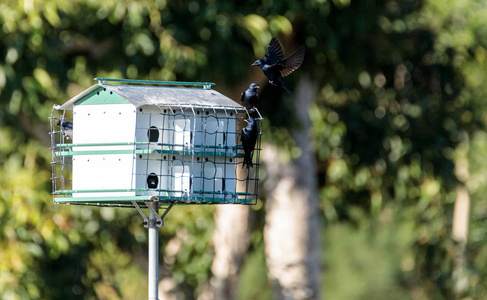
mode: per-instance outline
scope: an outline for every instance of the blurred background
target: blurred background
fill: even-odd
[[[487,2],[473,0],[374,0],[201,1],[129,0],[9,0],[0,2],[0,292],[1,299],[143,299],[147,297],[147,234],[139,214],[132,209],[53,205],[51,196],[48,121],[53,104],[61,104],[96,83],[93,77],[216,82],[215,89],[237,101],[252,81],[261,84],[260,110],[264,117],[260,199],[255,206],[180,206],[171,210],[160,233],[160,299],[482,299],[487,297],[487,188],[487,160],[482,158],[487,151],[487,85]],[[263,58],[272,35],[280,38],[286,56],[303,43],[307,49],[303,66],[283,80],[294,91],[293,95],[269,85],[260,69],[249,66],[258,58]]]

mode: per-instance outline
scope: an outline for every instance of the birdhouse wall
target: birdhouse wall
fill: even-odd
[[[136,188],[145,188],[150,190],[139,193],[144,194],[161,195],[168,197],[206,198],[211,197],[223,197],[224,193],[228,195],[236,192],[236,159],[230,158],[236,154],[236,114],[215,110],[205,110],[201,108],[159,107],[147,107],[140,107],[137,111],[136,142],[149,142],[147,148],[151,151],[159,151],[148,155],[139,155],[136,162],[137,173]],[[151,190],[147,184],[147,179],[150,174],[156,174],[158,178],[158,185]],[[230,157],[225,157],[225,152]]]
[[[110,155],[102,154],[100,155],[76,155],[73,159],[73,190],[78,191],[96,191],[94,192],[75,192],[72,196],[81,197],[112,196],[124,196],[129,195],[125,192],[120,192],[119,190],[129,190],[132,184],[132,168],[133,156],[129,154]],[[117,190],[111,193],[110,190]]]
[[[78,144],[91,143],[109,143],[134,142],[134,134],[136,117],[134,105],[129,104],[100,104],[96,105],[78,105],[73,108],[73,121],[75,125],[73,131],[74,138],[73,142]]]
[[[207,191],[213,191],[217,194],[236,193],[236,176],[235,169],[236,167],[235,160],[231,158],[217,157],[219,158],[213,158],[203,162],[199,167],[196,177],[194,190],[198,193],[202,193],[202,196],[208,197]]]
[[[158,136],[154,143],[164,144],[162,146],[170,146],[175,150],[182,150],[191,146],[199,149],[207,147],[234,147],[236,144],[236,120],[235,113],[231,112],[218,111],[186,108],[186,109],[166,107],[140,107],[137,112],[137,120],[136,141],[148,141],[151,134],[151,129],[160,131],[153,134],[153,137]]]
[[[206,157],[202,155],[190,156],[192,155],[167,155],[155,152],[149,155],[140,155],[136,160],[136,185],[134,188],[145,189],[137,193],[139,195],[148,195],[178,198],[183,197],[199,199],[216,197],[220,198],[236,192],[236,172],[235,174],[236,163],[234,159],[221,157]],[[157,186],[149,187],[147,178],[152,175],[157,176]]]
[[[170,179],[169,161],[167,160],[167,156],[163,156],[156,152],[155,152],[148,155],[140,154],[135,160],[136,171],[135,176],[135,186],[132,187],[135,189],[140,188],[146,190],[138,192],[139,195],[152,195],[157,196],[160,190],[167,189],[169,185]],[[147,179],[150,174],[156,174],[158,181],[157,187],[149,189]]]
[[[230,118],[223,114],[217,114],[213,115],[208,115],[205,119],[204,126],[201,128],[205,135],[201,135],[202,138],[201,145],[213,145],[217,147],[231,147],[235,146],[236,141],[235,134],[235,125],[236,123],[235,118]]]
[[[131,154],[134,145],[118,145],[122,143],[130,143],[134,140],[136,113],[132,104],[98,104],[94,105],[78,105],[73,108],[73,121],[75,125],[73,131],[73,143],[80,146],[73,146],[73,181],[72,186],[73,190],[104,190],[104,192],[96,193],[76,193],[72,196],[80,197],[109,196],[127,195],[126,193],[114,192],[105,192],[109,190],[131,189],[133,179],[133,154]]]

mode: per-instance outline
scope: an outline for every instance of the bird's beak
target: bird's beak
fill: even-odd
[[[243,120],[249,124],[251,122],[247,119],[245,119]]]
[[[251,64],[251,66],[258,66],[258,62],[253,62],[255,63]]]
[[[258,85],[256,85],[256,88],[259,89],[261,87]]]

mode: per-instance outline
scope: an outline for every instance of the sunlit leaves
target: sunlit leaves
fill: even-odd
[[[33,142],[23,146],[15,145],[14,138],[5,144],[13,144],[20,152],[16,155],[4,156],[2,172],[0,176],[0,201],[1,205],[0,214],[3,229],[0,235],[0,251],[4,262],[0,266],[0,271],[2,279],[13,278],[26,278],[12,282],[0,280],[0,288],[5,294],[12,293],[25,296],[22,297],[33,298],[38,297],[39,290],[32,287],[30,282],[37,278],[36,270],[31,267],[35,260],[45,256],[45,244],[51,244],[59,251],[63,252],[67,250],[66,244],[62,244],[63,236],[60,232],[53,233],[54,225],[50,218],[51,214],[43,208],[45,203],[51,200],[50,194],[43,189],[50,176],[48,172],[37,169],[36,162],[40,152],[46,150]],[[2,129],[1,137],[9,134],[6,129]],[[3,152],[8,153],[8,148],[4,147]],[[56,243],[61,240],[61,244]]]
[[[327,177],[331,183],[333,183],[339,180],[349,173],[348,167],[346,163],[346,162],[341,159],[336,159],[332,161],[328,167],[327,172]]]
[[[304,43],[307,48],[305,64],[286,81],[308,72],[318,85],[318,96],[310,107],[312,147],[318,162],[321,207],[329,229],[327,239],[338,241],[349,235],[348,244],[331,247],[332,263],[342,261],[345,253],[362,268],[366,269],[395,249],[390,243],[398,242],[397,252],[389,256],[376,274],[384,281],[365,281],[379,290],[389,292],[395,276],[418,295],[437,295],[438,277],[449,275],[447,266],[451,262],[448,229],[457,180],[466,185],[472,196],[471,265],[482,266],[487,262],[485,219],[487,215],[485,196],[487,139],[484,132],[487,121],[486,105],[487,33],[485,24],[487,7],[482,1],[400,1],[381,2],[325,0],[230,3],[213,1],[100,1],[98,0],[0,1],[0,171],[0,290],[6,299],[50,298],[49,291],[63,281],[46,272],[55,267],[61,270],[80,268],[63,294],[84,298],[138,298],[138,288],[145,285],[145,271],[129,256],[144,256],[147,239],[140,217],[130,210],[53,206],[50,192],[49,151],[36,142],[30,127],[43,130],[52,105],[62,103],[92,85],[94,76],[162,80],[215,81],[222,84],[248,80],[253,59],[263,57],[271,36],[279,36],[283,41]],[[161,233],[162,246],[181,230],[187,230],[187,241],[173,257],[172,274],[176,283],[184,282],[194,290],[208,278],[212,258],[211,241],[213,208],[178,207],[171,212]],[[287,128],[278,127],[266,118],[264,137],[281,145],[286,161],[301,155]],[[337,265],[338,278],[356,278],[358,288],[349,293],[368,292],[358,270],[342,262]],[[486,290],[481,267],[472,275],[472,286]],[[377,239],[371,243],[370,233],[376,229],[364,220],[369,218],[381,220]],[[335,223],[351,220],[357,229]],[[29,127],[20,121],[25,119],[33,121]],[[429,266],[437,272],[432,275],[424,267]],[[427,278],[423,286],[416,278]]]
[[[265,18],[255,14],[251,14],[246,16],[241,19],[241,26],[249,31],[252,36],[254,40],[253,45],[254,51],[257,57],[263,57],[267,48],[264,46],[269,41],[271,37],[269,33],[267,33],[268,23]]]
[[[270,18],[269,25],[271,32],[275,33],[279,33],[280,32],[283,34],[288,35],[292,33],[293,29],[293,27],[291,23],[286,17],[278,15],[277,15],[269,17]]]

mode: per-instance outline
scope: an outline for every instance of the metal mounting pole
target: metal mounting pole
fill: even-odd
[[[148,205],[152,205],[153,210],[149,208],[149,215],[147,227],[148,227],[148,292],[148,300],[158,300],[158,260],[159,262],[158,256],[159,248],[158,229],[160,225],[156,224],[158,217],[158,203],[154,202],[152,203],[148,203]]]
[[[158,260],[159,249],[158,228],[164,225],[163,219],[174,205],[172,202],[165,210],[161,217],[159,214],[159,204],[157,201],[151,202],[144,202],[149,209],[148,218],[144,213],[136,201],[132,201],[132,203],[144,220],[144,227],[148,228],[148,300],[158,300],[158,276],[159,258]]]

